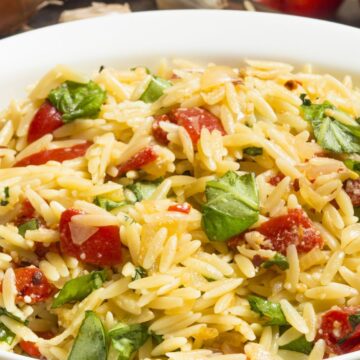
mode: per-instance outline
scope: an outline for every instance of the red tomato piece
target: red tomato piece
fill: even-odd
[[[133,156],[128,160],[124,163],[118,166],[118,175],[121,175],[127,173],[128,171],[141,169],[144,166],[156,160],[158,156],[158,155],[153,148],[154,147],[146,147]]]
[[[305,253],[317,246],[322,248],[323,241],[318,231],[314,226],[312,222],[306,214],[301,209],[290,209],[288,214],[272,218],[258,227],[257,230],[269,240],[269,245],[266,247],[286,255],[287,247],[291,244],[295,244],[299,253]]]
[[[24,223],[36,217],[36,212],[35,210],[28,199],[25,199],[22,203],[21,208],[18,214],[16,219],[14,221],[15,226],[19,226]]]
[[[84,156],[87,150],[92,144],[91,142],[83,142],[85,143],[78,144],[70,147],[54,149],[46,150],[36,153],[24,158],[16,163],[15,163],[14,167],[24,167],[30,165],[40,165],[45,164],[49,161],[55,161],[62,162],[68,160],[74,159],[79,157]]]
[[[15,269],[16,285],[18,293],[16,300],[19,301],[24,301],[25,297],[31,298],[31,302],[25,301],[32,304],[44,301],[53,295],[55,289],[53,285],[49,283],[47,279],[41,270],[35,267],[24,267]]]
[[[273,186],[277,186],[281,181],[282,180],[285,178],[285,175],[281,173],[278,173],[278,174],[269,178],[267,182]]]
[[[29,355],[36,358],[40,358],[42,355],[39,350],[36,344],[32,342],[23,340],[21,340],[19,344],[22,350]],[[46,339],[50,339],[55,336],[52,332],[46,331],[48,332],[37,332],[37,335],[42,338]]]
[[[360,179],[352,180],[351,181],[350,179],[346,181],[345,186],[345,191],[349,196],[351,200],[354,207],[356,207],[360,206]]]
[[[172,211],[179,212],[187,214],[189,214],[191,210],[191,208],[190,204],[186,203],[182,203],[184,204],[179,204],[171,205],[168,207],[168,211]]]
[[[228,247],[233,250],[236,250],[237,246],[244,242],[245,241],[244,237],[244,233],[237,235],[229,239],[227,242]]]
[[[196,145],[200,138],[201,130],[206,127],[210,132],[217,130],[223,135],[227,135],[219,119],[207,110],[197,107],[192,108],[179,108],[172,110],[169,114],[170,120],[180,126],[183,126],[188,133],[194,145]]]
[[[73,240],[69,224],[73,216],[85,213],[76,209],[68,209],[62,213],[59,226],[61,251],[65,254],[76,257],[77,259],[90,264],[101,266],[112,266],[121,263],[121,244],[118,226],[103,226],[98,228],[97,232],[90,237],[80,245],[74,243]]]
[[[346,307],[344,308],[331,310],[322,315],[320,327],[318,331],[317,338],[321,338],[326,342],[328,353],[333,353],[339,355],[355,351],[359,349],[360,345],[360,325],[352,326],[348,318],[352,315],[360,313],[360,308],[350,307]]]
[[[159,115],[154,117],[154,120],[152,126],[152,133],[156,141],[160,144],[165,146],[170,142],[167,138],[167,132],[160,127],[160,122],[163,121],[170,122],[170,117],[166,114],[162,114],[164,115]]]
[[[37,256],[41,259],[43,259],[48,252],[56,253],[60,253],[60,246],[59,242],[53,243],[52,242],[49,246],[45,246],[43,243],[39,242],[35,242],[35,247],[34,251]]]
[[[33,142],[36,140],[49,133],[51,133],[58,128],[63,125],[62,117],[60,112],[58,112],[56,108],[49,102],[45,101],[40,107],[33,118],[29,128],[28,133],[27,139],[29,143]]]

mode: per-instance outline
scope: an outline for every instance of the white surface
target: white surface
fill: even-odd
[[[97,70],[100,65],[113,66],[155,65],[161,57],[171,57],[178,56],[203,61],[215,61],[236,65],[242,58],[247,57],[289,61],[293,63],[300,63],[310,62],[320,67],[360,77],[360,30],[328,22],[283,15],[227,11],[196,10],[194,11],[160,11],[111,16],[53,26],[8,38],[0,41],[0,108],[4,107],[12,97],[19,98],[27,85],[33,83],[43,74],[55,65],[60,63],[71,65],[85,73]],[[26,358],[6,353],[0,351],[0,359],[16,360]],[[360,360],[360,352],[332,359],[345,360]]]

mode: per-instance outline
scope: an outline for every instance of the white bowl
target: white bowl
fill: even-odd
[[[350,74],[360,80],[360,30],[350,27],[323,21],[291,16],[233,11],[198,10],[192,11],[161,11],[109,16],[53,26],[11,37],[0,41],[0,108],[6,106],[10,99],[23,97],[25,87],[34,82],[43,74],[55,65],[61,63],[70,65],[82,72],[90,72],[98,69],[100,65],[120,67],[132,67],[136,65],[155,65],[161,57],[181,57],[232,64],[238,64],[244,57],[281,60],[299,64],[308,62],[333,72]],[[334,358],[338,360],[360,360],[360,351]],[[19,360],[28,358],[0,351],[0,359]]]

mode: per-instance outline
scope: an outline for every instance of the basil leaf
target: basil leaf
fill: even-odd
[[[154,192],[160,183],[161,183],[162,179],[157,179],[159,180],[151,181],[139,181],[127,186],[127,189],[131,190],[134,194],[138,202],[139,201],[140,201],[148,199]]]
[[[0,307],[0,316],[4,315],[16,321],[26,325],[28,324],[28,322],[27,320],[23,320],[9,312],[4,308],[2,307]]]
[[[172,85],[171,82],[156,76],[153,76],[148,86],[141,96],[140,100],[146,103],[152,103],[159,99],[163,94],[164,90]]]
[[[75,340],[70,353],[68,360],[107,360],[107,342],[105,330],[101,321],[95,313],[91,311],[86,311],[85,318],[82,323],[80,327],[79,332]]]
[[[322,104],[314,104],[303,96],[302,95],[303,105],[301,105],[303,117],[311,124],[313,129],[315,138],[317,142],[323,149],[338,153],[360,153],[360,126],[354,126],[346,125],[326,115],[326,109],[337,109],[332,104],[326,101]]]
[[[153,339],[156,344],[157,345],[159,345],[162,341],[163,343],[164,338],[163,335],[157,334],[153,332],[150,332],[150,336],[151,335]]]
[[[267,320],[266,325],[289,325],[285,317],[281,308],[280,304],[274,303],[263,298],[254,295],[250,295],[248,299],[252,312],[253,311],[259,314]]]
[[[346,167],[347,167],[351,170],[357,172],[359,175],[360,173],[360,162],[352,159],[347,159],[343,161]]]
[[[239,234],[251,226],[258,220],[259,212],[259,204],[258,195],[254,174],[246,174],[241,176],[230,170],[222,177],[216,180],[207,182],[205,192],[207,200],[202,207],[202,225],[208,237],[212,241],[224,241],[235,235]]]
[[[303,335],[298,338],[294,340],[289,343],[279,347],[279,349],[286,350],[288,350],[301,353],[308,355],[310,354],[312,350],[314,345],[313,342],[308,342],[305,337],[304,335]]]
[[[260,147],[248,147],[243,150],[243,151],[246,155],[253,156],[258,156],[263,154],[263,149]]]
[[[137,66],[130,68],[131,71],[135,71],[135,70],[140,67],[145,69],[146,74],[150,75],[151,73],[150,69],[144,66]]]
[[[148,331],[148,327],[143,324],[131,324],[131,325],[120,323],[110,330],[108,334],[111,340],[112,345],[118,352],[118,360],[126,360],[130,359],[132,354],[136,351],[145,343],[149,336]]]
[[[139,266],[135,268],[135,273],[133,277],[132,278],[133,281],[143,278],[147,276],[147,272],[143,267]]]
[[[360,323],[360,312],[349,316],[349,321],[353,329],[355,329]]]
[[[276,253],[274,257],[266,261],[261,264],[262,267],[267,269],[274,265],[278,266],[281,270],[285,270],[289,268],[289,264],[287,258],[283,255],[279,253]]]
[[[48,96],[49,101],[62,113],[62,119],[65,124],[79,118],[94,118],[99,114],[101,106],[104,102],[106,98],[106,92],[98,85],[92,81],[85,83],[81,83],[70,81],[66,81],[56,88],[52,90]]]
[[[0,321],[0,342],[5,342],[10,345],[13,341],[16,335],[7,327],[2,323]]]
[[[3,197],[0,201],[0,206],[5,206],[9,204],[9,201],[8,200],[10,196],[9,189],[9,187],[4,187],[3,192]]]
[[[89,274],[70,280],[66,283],[60,291],[58,295],[54,300],[51,307],[52,309],[57,308],[65,304],[83,300],[86,297],[93,291],[101,287],[103,283],[107,278],[107,270],[102,270],[100,271],[94,271]]]
[[[27,230],[37,230],[39,227],[39,223],[38,219],[34,218],[18,226],[18,233],[23,237],[24,237]]]
[[[118,202],[97,196],[94,201],[94,204],[108,211],[111,211],[117,208],[127,205],[128,203],[125,201]]]

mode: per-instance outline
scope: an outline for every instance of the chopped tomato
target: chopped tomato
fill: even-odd
[[[40,358],[42,355],[39,350],[36,344],[32,342],[23,340],[21,340],[19,344],[22,350],[29,355],[36,358]],[[55,336],[52,332],[46,331],[48,332],[37,332],[38,336],[44,339],[50,339]]]
[[[33,154],[17,162],[13,167],[24,167],[30,165],[41,165],[46,163],[49,161],[55,161],[62,162],[68,160],[74,159],[85,155],[86,151],[90,147],[92,143],[88,142],[83,142],[85,143],[78,144],[70,147],[54,149],[46,150]]]
[[[27,139],[29,143],[33,142],[36,140],[49,133],[51,133],[58,128],[63,125],[62,117],[60,112],[58,112],[56,108],[49,102],[45,101],[40,107],[33,118],[29,128]]]
[[[154,147],[148,147],[143,149],[133,156],[128,160],[124,163],[119,166],[118,167],[118,175],[121,175],[127,173],[128,171],[141,169],[144,166],[156,160],[158,156],[158,155],[153,148]]]
[[[18,294],[16,300],[19,301],[24,301],[32,304],[44,301],[53,295],[55,289],[52,284],[50,284],[45,276],[41,270],[35,267],[15,268],[16,284]]]
[[[189,135],[194,145],[196,145],[200,138],[202,128],[207,128],[211,132],[217,130],[223,135],[227,135],[219,119],[207,110],[197,107],[192,108],[179,108],[172,110],[169,114],[171,121],[179,125],[179,126],[183,126]]]
[[[233,250],[236,250],[237,246],[241,244],[241,243],[245,241],[244,237],[244,233],[240,233],[242,234],[236,235],[228,240],[227,243],[228,247]]]
[[[273,186],[277,186],[285,177],[285,175],[281,173],[276,174],[278,175],[273,176],[268,179],[268,183],[272,185]]]
[[[323,241],[319,233],[307,215],[301,209],[290,209],[288,214],[272,218],[259,226],[256,230],[263,234],[268,241],[268,245],[264,247],[280,252],[286,256],[287,247],[291,244],[295,244],[299,253],[305,253],[317,246],[322,248]]]
[[[21,208],[14,222],[15,224],[15,226],[19,226],[28,221],[36,217],[36,212],[35,210],[28,199],[25,199],[22,203]]]
[[[339,355],[359,350],[360,346],[360,322],[357,320],[360,315],[360,308],[352,307],[346,307],[344,308],[331,310],[322,315],[320,328],[316,337],[325,340],[327,347],[327,352]],[[352,316],[354,316],[355,321],[351,321]]]
[[[60,253],[60,246],[59,242],[51,243],[49,246],[45,246],[43,243],[39,242],[35,242],[35,247],[34,251],[37,256],[41,259],[45,257],[45,256],[48,252],[59,253]]]
[[[121,263],[121,244],[118,226],[103,226],[98,228],[98,230],[79,246],[72,237],[70,226],[71,218],[76,215],[83,214],[85,213],[76,209],[68,209],[62,213],[59,226],[60,236],[60,242],[61,250],[64,254],[76,257],[77,259],[90,264],[101,266],[112,266]]]
[[[167,132],[160,127],[160,123],[161,121],[165,121],[169,122],[170,120],[169,116],[165,114],[162,115],[154,116],[154,120],[152,126],[152,133],[156,141],[160,144],[165,146],[170,142],[167,138]]]
[[[190,204],[186,203],[182,204],[179,204],[171,205],[168,207],[168,211],[183,212],[181,213],[189,214],[191,210],[191,208]]]
[[[360,179],[352,180],[350,180],[350,179],[346,181],[345,186],[345,190],[346,192],[349,196],[351,200],[354,207],[356,207],[360,206]]]

